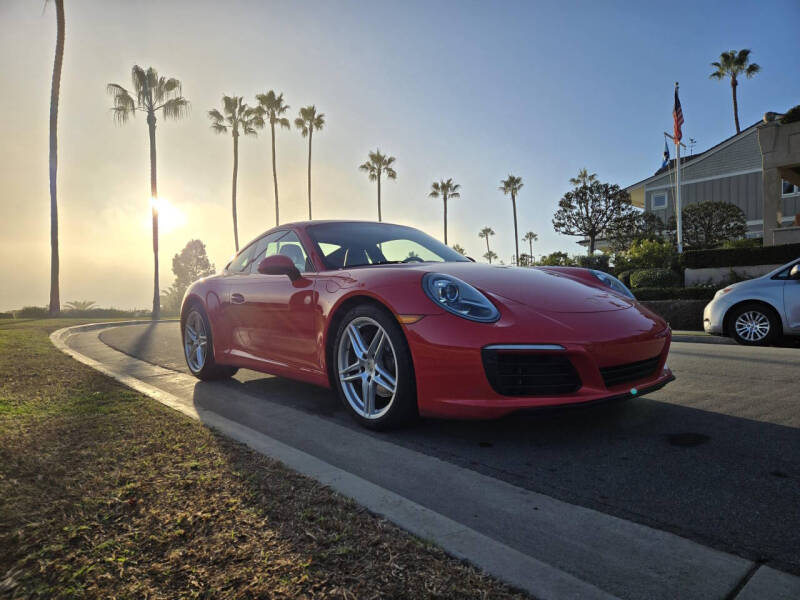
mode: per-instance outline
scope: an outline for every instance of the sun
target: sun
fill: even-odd
[[[168,232],[183,226],[186,222],[186,218],[182,211],[181,211],[166,199],[162,197],[158,198],[151,198],[150,202],[151,206],[155,208],[158,214],[159,228],[161,231]]]

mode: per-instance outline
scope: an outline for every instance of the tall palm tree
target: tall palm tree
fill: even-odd
[[[309,142],[308,161],[308,198],[309,220],[312,220],[311,197],[311,170],[312,142],[313,132],[321,130],[325,124],[325,117],[324,113],[317,113],[315,105],[310,105],[300,109],[299,115],[295,120],[295,126],[300,130],[303,137],[308,137]]]
[[[255,95],[259,104],[259,108],[269,121],[271,132],[272,166],[273,174],[275,203],[276,227],[279,223],[279,200],[276,167],[275,134],[275,126],[290,129],[290,122],[288,118],[282,116],[290,107],[284,103],[283,97],[283,93],[277,94],[272,89],[268,93]]]
[[[492,260],[497,258],[498,257],[496,253],[492,250],[488,250],[483,256],[487,260],[489,264],[492,264]]]
[[[378,217],[379,222],[382,221],[381,202],[381,177],[384,173],[388,179],[396,179],[397,175],[392,165],[396,161],[395,157],[382,154],[378,148],[375,152],[370,151],[368,155],[369,160],[359,166],[359,169],[366,172],[370,181],[377,181]]]
[[[531,261],[533,260],[532,243],[538,240],[537,234],[531,231],[529,231],[523,236],[522,240],[529,242],[529,251],[530,249],[529,256]]]
[[[49,139],[49,176],[51,219],[51,276],[49,314],[54,317],[60,312],[59,257],[57,194],[57,126],[61,75],[63,62],[65,31],[65,18],[63,0],[55,0],[57,25],[57,36],[51,88]]]
[[[115,120],[119,124],[125,123],[139,111],[146,113],[146,121],[149,129],[151,200],[154,264],[153,318],[158,319],[160,312],[159,268],[158,251],[158,230],[156,150],[155,132],[156,128],[156,114],[159,110],[165,120],[185,118],[189,110],[189,102],[182,95],[182,83],[174,78],[160,77],[152,66],[146,70],[136,64],[132,69],[132,94],[120,85],[112,83],[107,85],[107,92],[112,96],[114,104],[112,108]]]
[[[741,75],[745,75],[748,79],[751,78],[761,70],[758,64],[749,62],[750,49],[742,49],[738,51],[733,50],[721,53],[719,61],[712,62],[711,64],[716,70],[709,75],[710,78],[720,80],[729,77],[732,90],[732,96],[735,125],[737,134],[741,132],[739,123],[737,94],[738,78]]]
[[[519,263],[518,259],[519,255],[518,241],[519,241],[517,222],[516,197],[523,185],[521,177],[516,177],[510,174],[506,179],[501,181],[501,185],[499,189],[506,195],[510,195],[512,200],[513,213],[514,219],[515,254],[517,264]]]
[[[461,245],[456,243],[452,247],[453,250],[462,255],[466,255],[466,251]]]
[[[588,173],[588,171],[585,167],[580,169],[577,176],[569,179],[569,180],[572,185],[579,186],[589,185],[597,181],[597,177],[596,173]]]
[[[233,164],[232,187],[232,210],[234,237],[236,253],[239,249],[238,235],[237,204],[236,206],[238,171],[238,141],[240,134],[256,136],[256,127],[263,127],[263,119],[259,110],[248,106],[240,96],[222,96],[224,114],[216,109],[208,110],[208,116],[212,122],[211,127],[216,133],[224,133],[230,130],[233,141],[233,153],[234,157]]]
[[[454,183],[451,177],[446,180],[442,180],[438,182],[433,182],[431,192],[429,193],[429,197],[437,198],[441,197],[444,205],[444,243],[447,244],[447,201],[451,198],[460,198],[460,184]]]
[[[485,226],[479,233],[479,238],[482,238],[486,240],[487,254],[491,251],[489,244],[489,237],[495,235],[494,231],[490,226]],[[493,256],[496,258],[496,255]]]

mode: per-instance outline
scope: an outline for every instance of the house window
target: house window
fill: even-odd
[[[785,195],[790,195],[800,193],[800,186],[795,185],[785,180],[782,180],[782,195],[787,196]]]
[[[652,210],[666,208],[667,204],[667,198],[666,193],[657,193],[652,196]]]

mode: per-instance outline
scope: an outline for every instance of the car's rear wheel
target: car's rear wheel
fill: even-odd
[[[410,351],[402,330],[391,314],[373,305],[360,305],[351,309],[340,322],[334,345],[333,366],[336,385],[343,404],[357,422],[370,429],[383,430],[406,424],[417,416],[416,388]]]
[[[780,335],[781,324],[778,317],[773,310],[761,304],[753,303],[748,303],[735,308],[731,314],[729,322],[729,330],[733,338],[739,343],[745,345],[758,346],[767,345],[775,342]]]
[[[229,378],[237,372],[237,368],[224,365],[220,365],[216,363],[214,356],[210,325],[207,316],[201,307],[193,306],[187,313],[182,322],[182,327],[184,354],[188,367],[192,374],[204,381]]]

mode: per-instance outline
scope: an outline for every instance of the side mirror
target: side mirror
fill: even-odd
[[[300,272],[289,257],[284,255],[274,255],[265,258],[258,264],[258,272],[267,275],[287,275],[293,282],[301,277]]]
[[[800,280],[800,263],[798,263],[793,266],[789,273],[789,278],[792,279],[796,280]]]

